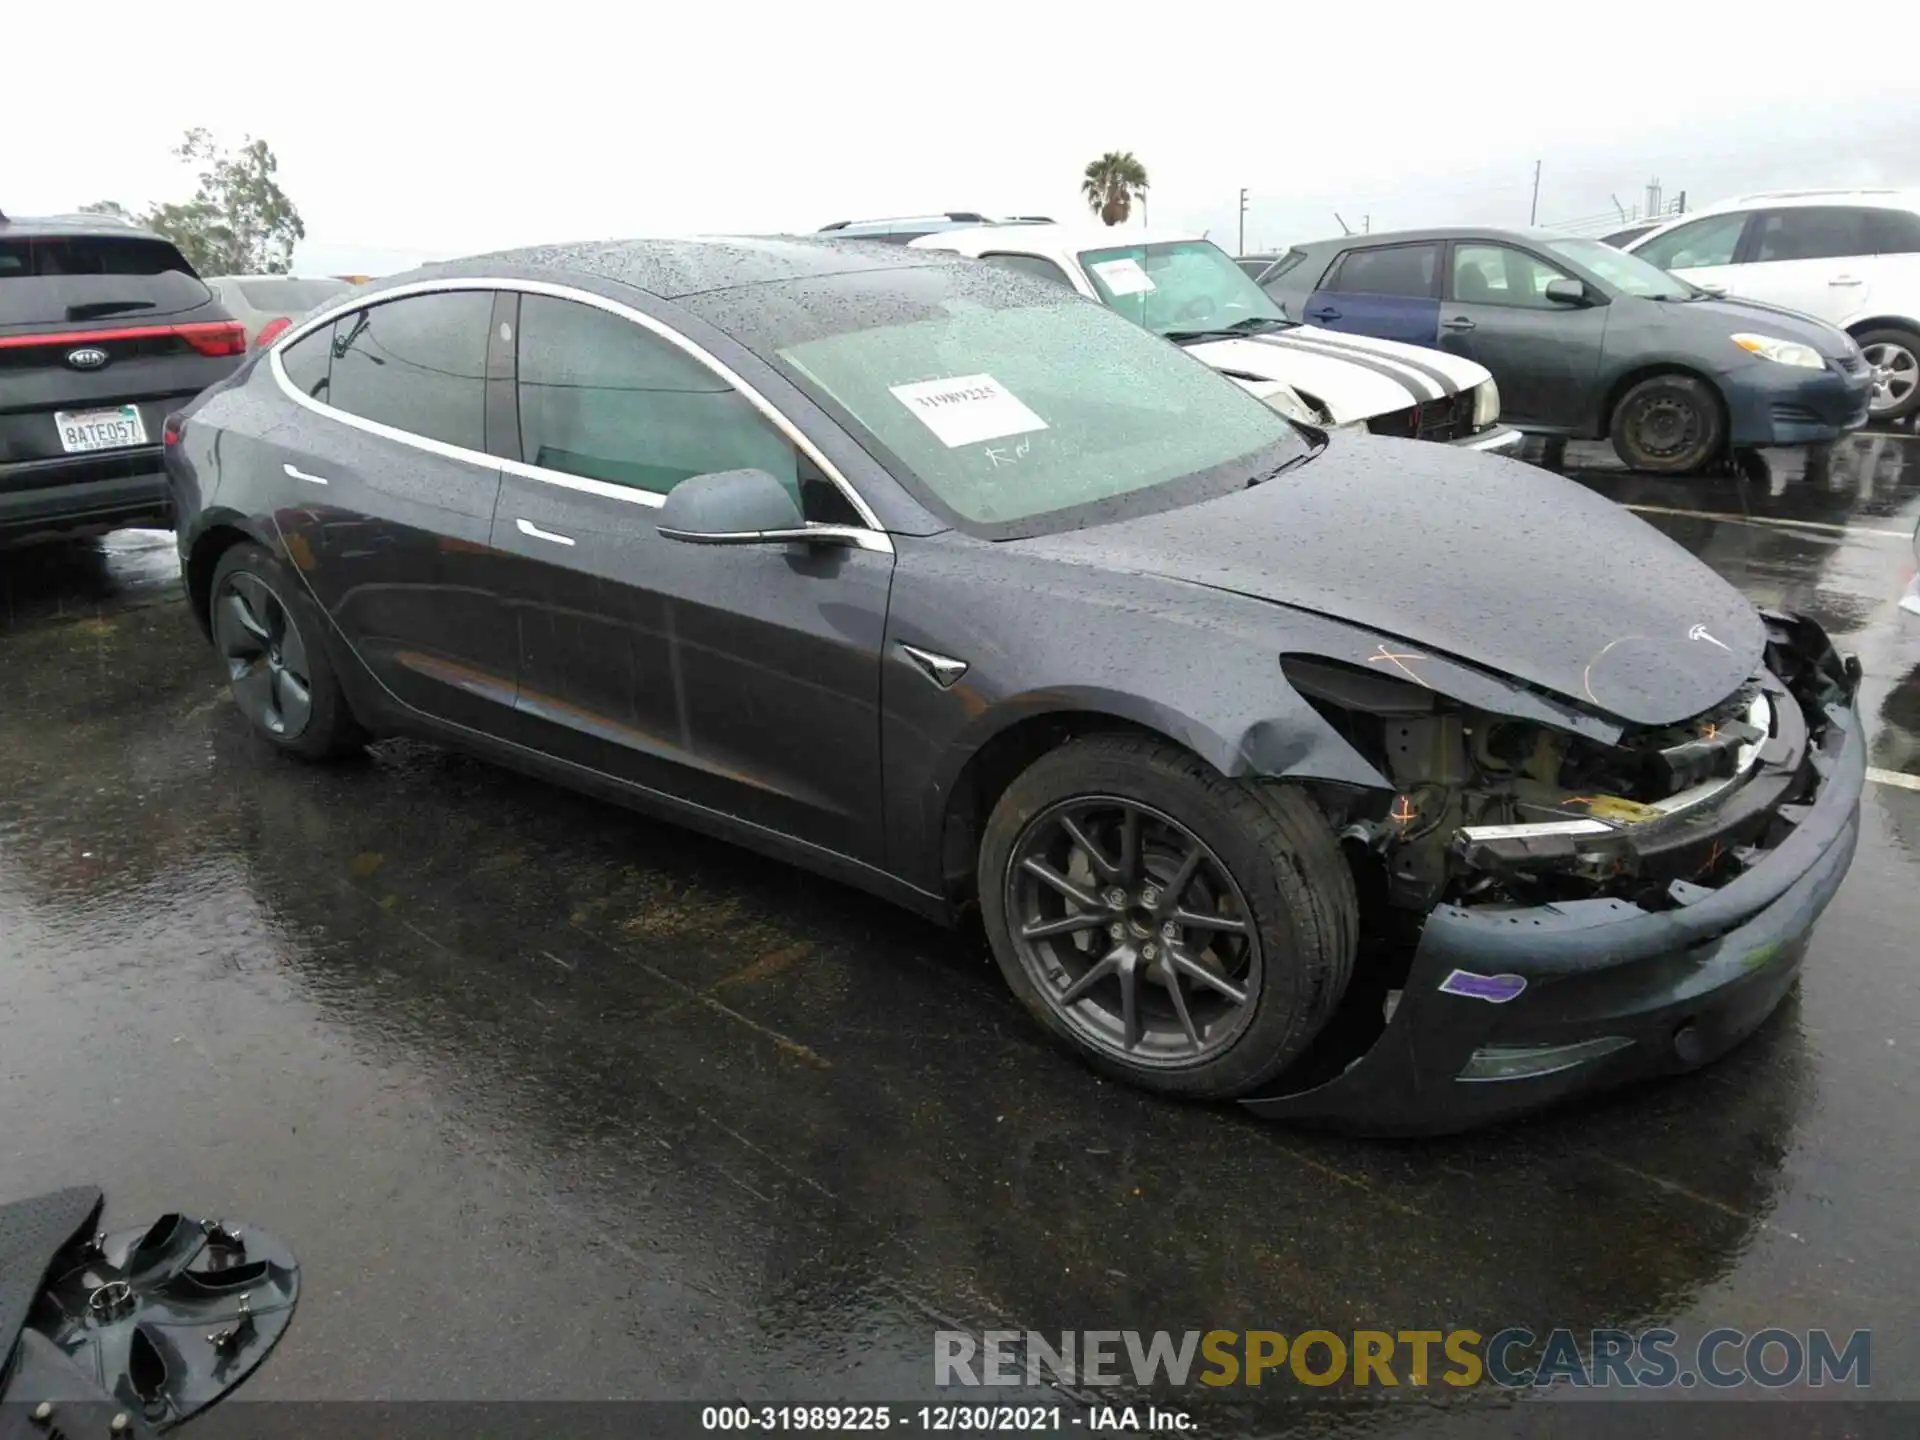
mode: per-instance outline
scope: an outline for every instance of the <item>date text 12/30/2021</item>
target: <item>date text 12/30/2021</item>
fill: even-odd
[[[968,1404],[908,1405],[865,1404],[851,1405],[814,1404],[759,1406],[706,1406],[700,1414],[703,1431],[849,1433],[863,1431],[897,1431],[927,1433],[1026,1433],[1031,1434],[1178,1433],[1195,1431],[1197,1425],[1188,1412],[1148,1405],[1039,1406]]]

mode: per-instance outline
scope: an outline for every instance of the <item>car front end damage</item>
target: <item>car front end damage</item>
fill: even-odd
[[[1723,702],[1676,725],[1570,729],[1463,705],[1436,691],[1312,657],[1286,657],[1288,681],[1392,784],[1391,792],[1316,787],[1353,860],[1366,933],[1343,1009],[1273,1091],[1244,1101],[1258,1114],[1383,1135],[1441,1134],[1538,1108],[1571,1095],[1706,1064],[1747,1036],[1773,1011],[1796,977],[1812,926],[1842,881],[1855,850],[1866,751],[1856,701],[1860,670],[1810,620],[1767,611],[1764,665]]]

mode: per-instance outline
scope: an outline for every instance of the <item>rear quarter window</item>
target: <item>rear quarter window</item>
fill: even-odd
[[[0,325],[56,325],[108,320],[129,324],[209,304],[213,296],[175,246],[154,236],[42,236],[0,239]]]

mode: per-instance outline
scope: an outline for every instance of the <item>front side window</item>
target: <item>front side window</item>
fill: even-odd
[[[1110,311],[1064,296],[1047,303],[1004,304],[1000,295],[982,295],[990,304],[957,295],[922,312],[924,318],[895,323],[877,306],[870,325],[781,343],[774,355],[799,383],[847,416],[935,506],[989,538],[1000,539],[1075,524],[1077,511],[1189,477],[1221,494],[1308,452],[1302,436],[1275,412],[1184,353]],[[965,275],[912,277],[927,286],[964,282]]]
[[[1322,288],[1333,292],[1401,297],[1430,298],[1438,295],[1439,246],[1435,244],[1410,244],[1349,251]]]
[[[1639,246],[1633,253],[1653,266],[1666,270],[1731,265],[1748,217],[1746,211],[1703,218],[1680,226]]]
[[[1453,297],[1463,303],[1497,304],[1527,308],[1552,309],[1559,307],[1545,296],[1547,283],[1571,276],[1528,253],[1508,246],[1488,244],[1459,244],[1454,248]]]
[[[1640,254],[1623,252],[1604,242],[1581,238],[1548,241],[1545,248],[1554,254],[1584,268],[1618,291],[1636,297],[1658,299],[1682,299],[1698,294],[1694,286],[1650,263]]]
[[[625,317],[581,302],[531,294],[522,296],[518,343],[518,389],[523,461],[530,465],[662,495],[695,474],[746,468],[767,470],[803,500],[799,456],[793,444],[723,379],[673,345]]]
[[[1860,256],[1873,252],[1867,233],[1868,211],[1857,207],[1809,206],[1762,212],[1756,231],[1754,258],[1757,262],[1771,262]]]
[[[1160,335],[1253,322],[1286,323],[1284,311],[1218,246],[1203,240],[1114,247],[1079,252],[1079,261],[1103,303]]]
[[[487,342],[494,296],[489,290],[461,290],[416,295],[372,305],[335,321],[327,400],[336,409],[410,433],[475,452],[485,453],[484,406]]]
[[[1044,257],[1030,254],[1006,252],[985,253],[980,257],[983,262],[1022,274],[1060,284],[1071,290],[1073,286],[1071,280],[1058,264]]]

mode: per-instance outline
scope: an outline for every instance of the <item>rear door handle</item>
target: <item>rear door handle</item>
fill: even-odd
[[[520,533],[533,538],[569,547],[574,546],[576,542],[574,538],[558,533],[545,530],[522,518],[516,518],[516,526]]]
[[[1461,316],[1440,322],[1441,328],[1456,331],[1469,331],[1477,328],[1476,322],[1469,318]]]
[[[292,478],[310,483],[325,486],[331,482],[325,477],[306,472],[289,463],[284,463],[283,468],[284,473]]]
[[[1857,286],[1863,282],[1858,278],[1847,275],[1842,275],[1830,279],[1829,284],[1833,286]]]
[[[1308,318],[1316,320],[1336,320],[1341,318],[1341,311],[1325,306],[1307,311]]]

